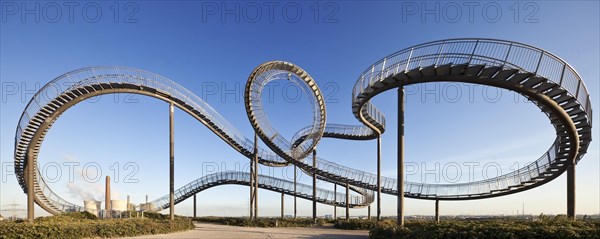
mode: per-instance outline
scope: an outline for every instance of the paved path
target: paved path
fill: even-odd
[[[175,239],[192,238],[213,238],[217,239],[232,238],[290,238],[333,239],[364,239],[368,238],[368,231],[364,230],[341,230],[328,227],[318,227],[308,228],[304,227],[276,228],[264,228],[242,227],[231,226],[203,223],[195,223],[196,227],[194,230],[169,234],[155,235],[151,235],[129,238],[171,238]]]

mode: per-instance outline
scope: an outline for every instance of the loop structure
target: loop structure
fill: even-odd
[[[549,149],[531,163],[512,172],[487,179],[472,182],[452,184],[433,184],[421,182],[404,182],[404,196],[412,198],[438,200],[467,200],[494,197],[515,193],[545,184],[562,174],[568,166],[579,161],[587,151],[591,141],[592,109],[589,93],[579,74],[562,59],[544,50],[521,43],[492,39],[450,39],[426,43],[407,48],[387,56],[369,67],[358,77],[352,92],[352,112],[362,125],[327,124],[323,97],[315,81],[306,71],[288,62],[278,61],[264,63],[255,69],[249,77],[245,90],[246,113],[256,133],[269,148],[257,148],[258,161],[263,165],[281,167],[293,164],[309,174],[316,174],[320,179],[339,184],[349,184],[359,195],[346,201],[340,194],[338,202],[332,201],[333,192],[319,189],[316,200],[320,203],[364,207],[373,202],[372,191],[377,190],[377,175],[319,158],[316,167],[312,167],[310,153],[323,137],[358,140],[374,139],[386,131],[385,115],[369,100],[383,92],[407,85],[434,82],[460,82],[485,85],[514,91],[528,98],[547,115],[556,132],[556,137]],[[32,187],[35,202],[51,214],[84,210],[81,206],[67,201],[54,192],[44,180],[37,165],[39,151],[45,135],[60,115],[74,105],[86,99],[103,94],[128,93],[145,95],[169,102],[196,119],[242,155],[250,159],[254,158],[254,141],[246,137],[209,105],[189,90],[162,76],[138,69],[123,67],[92,67],[69,72],[53,80],[40,89],[29,102],[22,114],[16,129],[14,159],[16,177],[22,189],[26,192]],[[270,123],[261,105],[261,93],[267,83],[279,79],[289,80],[301,87],[309,98],[313,112],[313,122],[296,133],[291,140],[284,139]],[[224,184],[249,185],[249,174],[242,172],[223,172],[212,175],[206,175],[177,190],[175,194],[176,202],[180,202],[207,188]],[[259,176],[259,187],[292,195],[313,195],[309,187],[291,192],[290,181],[266,176]],[[397,182],[394,178],[381,177],[381,193],[397,195]],[[167,196],[153,202],[155,210],[165,209]]]

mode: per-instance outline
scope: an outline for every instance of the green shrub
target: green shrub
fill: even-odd
[[[114,219],[98,220],[93,214],[77,212],[78,213],[67,213],[55,216],[37,218],[33,224],[26,222],[6,222],[0,223],[0,239],[9,238],[86,238],[109,237],[123,237],[153,234],[161,234],[192,229],[195,227],[189,218],[177,217],[176,220],[150,219]]]
[[[563,216],[551,217],[543,216],[535,221],[513,220],[486,220],[482,221],[464,220],[449,220],[438,223],[430,221],[409,221],[405,223],[405,227],[401,228],[392,221],[385,221],[378,223],[375,227],[371,229],[369,234],[370,238],[404,238],[419,239],[423,238],[440,239],[472,239],[481,238],[504,239],[535,239],[539,238],[548,239],[560,239],[564,238],[585,239],[600,239],[600,223],[593,221],[573,221]]]
[[[277,218],[259,218],[255,220],[250,220],[249,218],[231,217],[216,217],[210,216],[208,217],[197,217],[192,219],[193,221],[202,222],[212,223],[235,226],[252,227],[308,227],[318,225],[322,225],[329,221],[322,219],[318,219],[316,224],[312,219],[308,218],[283,218],[285,219]]]
[[[377,226],[378,222],[375,220],[354,219],[353,219],[347,221],[343,220],[339,220],[334,224],[334,228],[340,229],[353,230],[368,230],[373,228]]]

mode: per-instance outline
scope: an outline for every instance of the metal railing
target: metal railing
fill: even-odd
[[[375,83],[384,79],[389,76],[415,69],[431,66],[450,64],[456,65],[461,64],[495,66],[510,68],[532,73],[537,76],[545,78],[561,86],[570,94],[576,98],[589,117],[589,124],[591,125],[592,108],[588,90],[578,73],[565,61],[551,53],[539,48],[516,42],[492,39],[470,39],[466,38],[437,41],[422,44],[396,52],[385,57],[363,71],[354,86],[352,94],[353,102],[359,101],[358,96]],[[372,117],[377,120],[381,112],[375,112]],[[375,107],[369,104],[365,107]],[[373,110],[369,109],[370,114]]]
[[[250,175],[248,172],[232,171],[223,171],[204,176],[193,181],[176,190],[175,192],[176,202],[180,202],[202,191],[216,186],[223,185],[232,184],[249,185],[250,181]],[[263,175],[259,175],[258,179],[259,187],[265,189],[283,193],[308,199],[312,198],[313,192],[312,185],[300,183],[296,183],[296,191],[294,191],[294,182],[274,177]],[[338,192],[336,197],[333,191],[325,189],[317,188],[316,195],[317,202],[332,205],[346,205],[345,193]],[[372,202],[372,193],[369,198],[359,195],[349,195],[349,207],[360,207],[368,205]],[[169,195],[166,195],[151,202],[152,208],[156,211],[160,211],[169,207]],[[368,194],[366,191],[364,194]],[[334,204],[334,198],[336,199]]]

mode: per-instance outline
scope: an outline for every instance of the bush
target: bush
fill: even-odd
[[[430,221],[408,221],[403,228],[396,225],[394,221],[384,221],[376,224],[376,226],[370,230],[369,238],[401,238],[422,239],[420,238],[445,239],[466,239],[487,238],[510,239],[534,239],[538,238],[549,239],[575,238],[578,239],[600,239],[600,223],[589,221],[573,221],[561,216],[555,217],[542,217],[535,221],[509,220],[490,220],[480,221],[454,220],[444,221],[437,223]]]
[[[342,220],[337,221],[334,225],[334,228],[340,229],[353,230],[368,230],[373,228],[377,226],[378,222],[374,220],[354,219],[352,219],[348,221]]]
[[[113,219],[99,220],[92,214],[80,212],[74,213],[67,213],[55,216],[37,218],[33,224],[26,222],[6,222],[0,223],[0,239],[9,238],[86,238],[109,237],[123,237],[153,234],[161,234],[192,229],[195,227],[189,218],[177,217],[175,221],[159,219]]]
[[[285,219],[277,218],[259,218],[255,220],[250,220],[249,218],[231,217],[214,217],[210,216],[208,217],[197,217],[192,219],[193,221],[202,222],[214,223],[233,226],[254,227],[308,227],[318,225],[322,225],[329,221],[322,219],[318,219],[316,224],[312,219],[308,218],[283,218]]]

